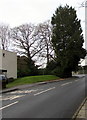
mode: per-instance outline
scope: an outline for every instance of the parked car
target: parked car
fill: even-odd
[[[7,77],[6,76],[1,74],[0,77],[0,89],[6,88]]]

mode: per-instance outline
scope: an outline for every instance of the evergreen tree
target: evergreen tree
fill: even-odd
[[[57,9],[54,15],[53,15],[51,23],[52,23],[53,28],[52,41],[56,57],[57,67],[53,70],[55,74],[61,77],[68,77],[72,76],[72,71],[76,71],[78,67],[78,64],[81,58],[82,58],[83,60],[86,55],[86,50],[82,47],[84,42],[80,20],[79,21],[76,14],[76,10],[74,8],[70,7],[67,5],[63,7],[61,6],[58,8]]]

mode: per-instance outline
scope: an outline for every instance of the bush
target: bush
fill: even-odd
[[[12,77],[7,79],[7,83],[13,82],[14,80],[14,78]]]

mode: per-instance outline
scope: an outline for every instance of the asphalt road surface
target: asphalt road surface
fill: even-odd
[[[87,76],[84,76],[86,77],[82,77],[73,79],[68,79],[60,82],[56,82],[44,84],[42,85],[38,85],[34,87],[29,88],[15,91],[3,94],[2,98],[0,96],[0,101],[2,100],[2,106],[0,109],[1,112],[2,110],[2,118],[69,118],[71,119],[78,108],[86,96],[87,82],[86,83]]]

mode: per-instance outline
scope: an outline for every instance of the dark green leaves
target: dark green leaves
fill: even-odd
[[[55,70],[59,77],[60,76],[64,77],[68,77],[70,76],[72,71],[76,71],[78,64],[80,60],[80,59],[85,57],[86,53],[85,49],[82,48],[84,40],[83,38],[81,24],[80,25],[80,20],[78,20],[75,9],[67,5],[63,7],[61,6],[58,8],[57,9],[54,15],[53,15],[51,23],[52,23],[53,28],[52,41],[56,57],[57,60],[56,60],[59,64],[60,62],[60,66],[56,66]],[[60,72],[57,72],[58,71],[60,70],[61,71],[61,76],[60,74]]]

